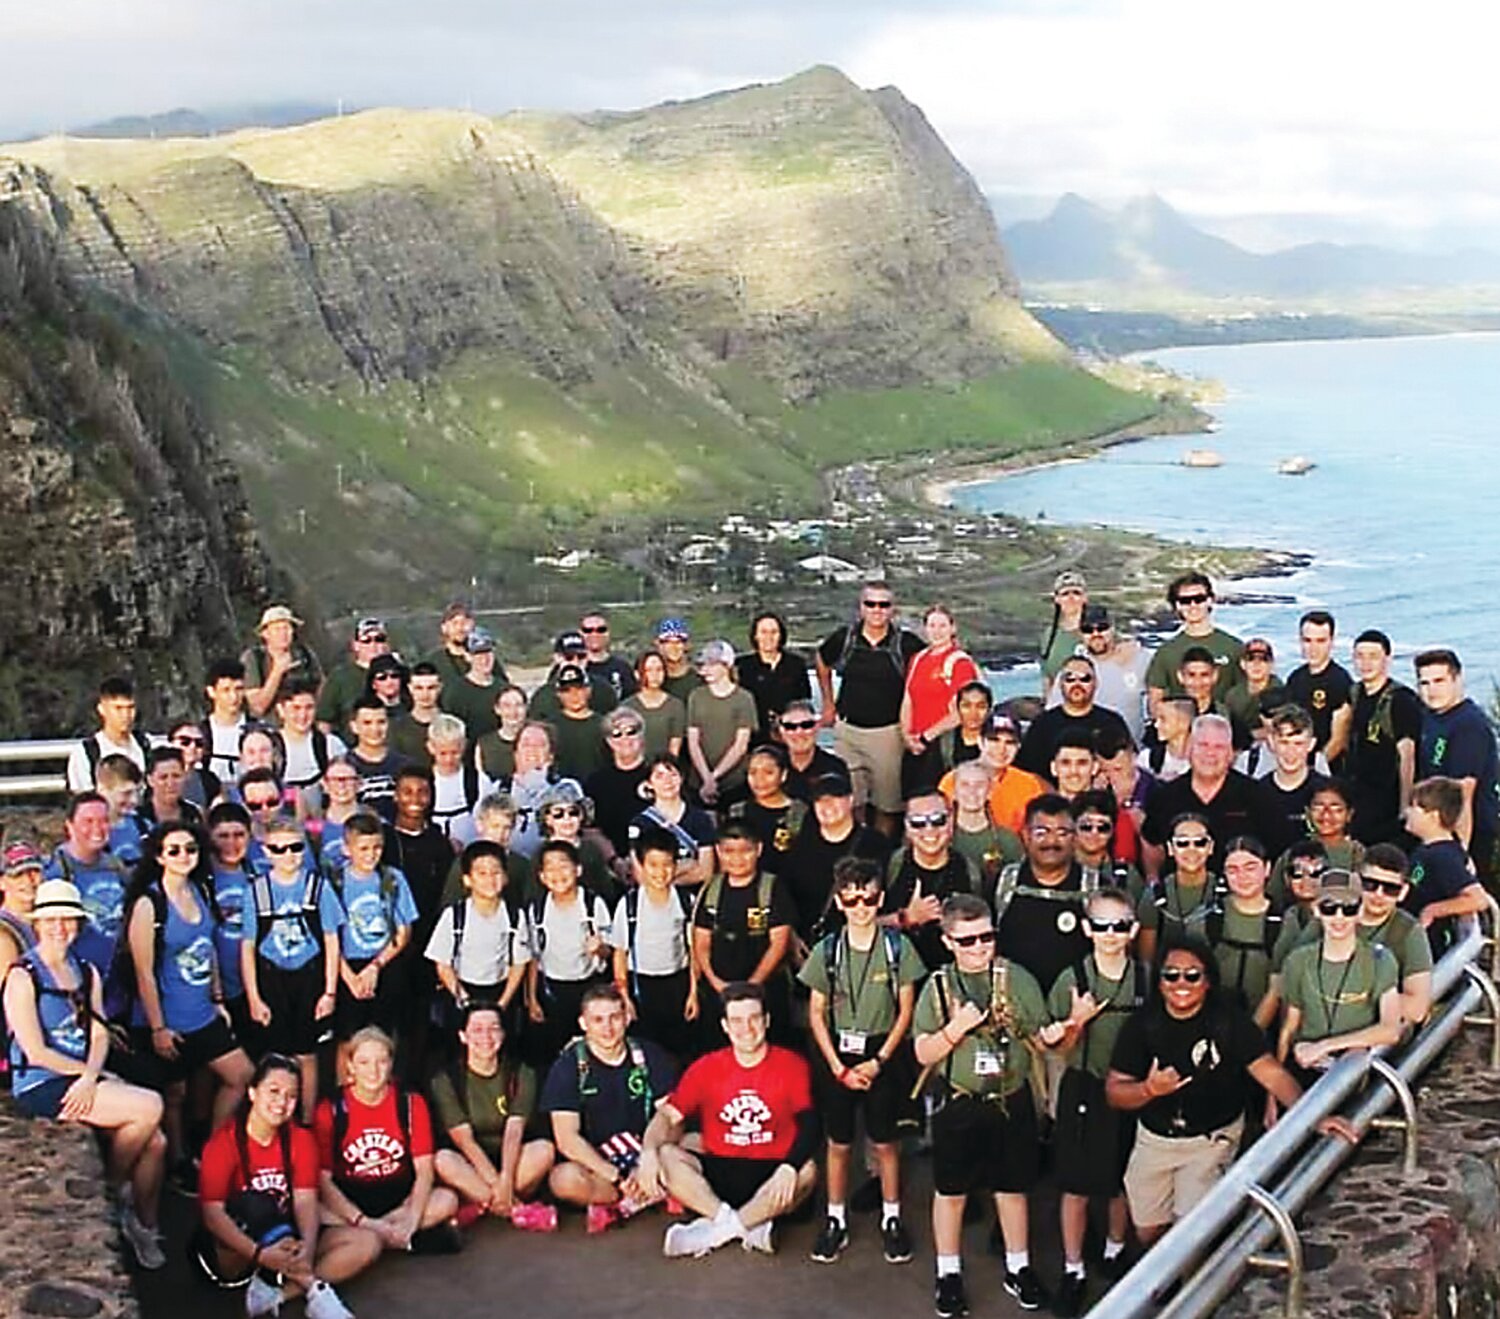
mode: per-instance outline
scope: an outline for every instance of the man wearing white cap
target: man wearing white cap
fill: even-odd
[[[295,629],[303,623],[287,605],[268,606],[263,612],[257,629],[260,640],[241,655],[246,681],[245,697],[250,712],[256,718],[264,717],[275,703],[282,680],[292,674],[310,679],[316,684],[322,681],[322,668],[316,656],[308,647],[296,639]]]

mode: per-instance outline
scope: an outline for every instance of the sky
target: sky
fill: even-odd
[[[1492,96],[1494,20],[1477,0],[1254,0],[530,0],[48,0],[0,0],[0,138],[123,115],[285,100],[463,107],[479,110],[628,108],[783,77],[814,64],[835,64],[863,86],[896,85],[923,110],[985,191],[1018,207],[1071,190],[1104,201],[1155,191],[1196,216],[1244,224],[1258,216],[1292,218],[1311,236],[1403,235],[1426,243],[1500,240],[1500,134]]]

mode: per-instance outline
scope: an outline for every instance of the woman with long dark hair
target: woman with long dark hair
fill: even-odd
[[[807,660],[800,652],[787,649],[788,630],[784,618],[774,611],[762,610],[753,617],[749,629],[750,648],[737,657],[736,666],[739,682],[754,698],[758,714],[758,739],[764,740],[776,737],[780,715],[793,700],[811,700],[812,693]]]

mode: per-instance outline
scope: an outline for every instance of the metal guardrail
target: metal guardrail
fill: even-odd
[[[78,739],[0,742],[0,765],[22,764],[27,765],[57,761],[65,762],[78,744]],[[65,773],[49,774],[30,773],[0,776],[0,798],[51,796],[62,795],[68,791]]]
[[[1433,971],[1433,1013],[1415,1037],[1401,1045],[1344,1054],[1263,1137],[1235,1162],[1209,1193],[1155,1243],[1130,1272],[1089,1312],[1091,1319],[1194,1319],[1212,1313],[1250,1267],[1287,1273],[1286,1316],[1302,1315],[1303,1260],[1294,1218],[1356,1148],[1337,1137],[1315,1137],[1317,1126],[1358,1094],[1357,1107],[1347,1116],[1361,1139],[1373,1129],[1400,1129],[1405,1140],[1400,1175],[1408,1178],[1417,1170],[1417,1113],[1411,1085],[1467,1023],[1482,1025],[1491,1031],[1490,1066],[1500,1071],[1500,990],[1477,962],[1488,945],[1493,967],[1500,952],[1496,939],[1475,923],[1439,961]],[[1500,930],[1500,906],[1490,899],[1491,931]],[[1276,1257],[1261,1253],[1278,1240],[1283,1252]],[[1385,1116],[1392,1103],[1400,1104],[1401,1117]],[[1156,1297],[1175,1288],[1176,1292],[1165,1306]],[[1381,1084],[1364,1088],[1372,1076]]]

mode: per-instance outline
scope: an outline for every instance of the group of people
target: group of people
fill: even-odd
[[[752,618],[745,652],[714,639],[691,657],[689,628],[669,617],[634,664],[613,653],[603,613],[558,638],[547,680],[530,696],[507,680],[492,637],[458,601],[442,614],[439,646],[415,664],[394,655],[380,619],[357,623],[347,659],[325,674],[288,607],[269,607],[246,654],[209,665],[204,706],[155,738],[139,733],[128,679],[100,685],[98,724],[70,758],[66,838],[48,857],[19,835],[4,846],[0,938],[10,1088],[24,1111],[104,1130],[124,1235],[143,1268],[160,1267],[159,1198],[165,1181],[200,1198],[199,1263],[261,1316],[301,1294],[313,1319],[349,1314],[334,1288],[390,1250],[455,1251],[479,1217],[550,1231],[570,1206],[595,1233],[664,1205],[666,1256],[702,1256],[730,1243],[771,1253],[777,1220],[810,1209],[822,1169],[823,1207],[811,1259],[831,1265],[850,1247],[852,1203],[876,1205],[884,1260],[911,1261],[901,1175],[912,1148],[931,1149],[937,1314],[967,1313],[960,1241],[969,1197],[992,1196],[1004,1286],[1022,1308],[1083,1313],[1091,1205],[1105,1281],[1201,1197],[1226,1165],[1343,1051],[1393,1043],[1428,1014],[1434,953],[1484,907],[1496,836],[1495,738],[1449,650],[1417,654],[1415,692],[1392,677],[1390,639],[1372,630],[1353,641],[1354,677],[1334,660],[1334,619],[1318,610],[1300,620],[1304,664],[1278,680],[1271,645],[1214,626],[1212,582],[1189,572],[1168,589],[1182,627],[1153,651],[1121,635],[1076,572],[1060,574],[1042,654],[1044,702],[998,705],[943,605],[925,611],[921,637],[899,624],[889,583],[865,583],[853,618],[803,658],[774,612]],[[1046,1176],[1061,1190],[1062,1278],[1045,1290],[1030,1259],[1029,1199]]]

